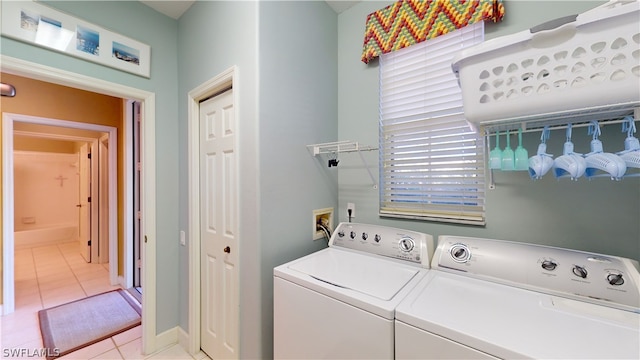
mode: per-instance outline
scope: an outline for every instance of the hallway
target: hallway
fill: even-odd
[[[43,347],[38,320],[37,311],[118,288],[109,284],[108,264],[87,264],[80,254],[76,241],[62,244],[15,250],[15,312],[1,317],[0,336],[3,352],[1,356],[5,359],[5,349],[15,348],[38,349]],[[130,330],[67,355],[58,359],[145,359],[141,352],[141,325]],[[180,346],[175,345],[152,355],[149,359],[193,359]]]

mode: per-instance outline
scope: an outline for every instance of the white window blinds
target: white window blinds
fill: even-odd
[[[483,41],[484,29],[483,21],[398,51],[380,55],[380,216],[386,216],[483,225],[485,220],[484,212],[485,186],[483,137],[471,128],[464,117],[461,91],[451,68],[452,58],[463,49]]]

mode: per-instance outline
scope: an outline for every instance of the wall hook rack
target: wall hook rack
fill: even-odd
[[[378,150],[378,148],[366,145],[362,145],[354,141],[347,140],[343,141],[325,143],[308,145],[306,146],[311,149],[312,149],[313,155],[316,156],[324,154],[332,154],[334,163],[329,163],[329,166],[338,166],[338,161],[335,157],[339,153],[344,153],[357,152],[359,155],[373,183],[373,188],[377,190],[377,183],[362,154],[362,151],[371,151]]]

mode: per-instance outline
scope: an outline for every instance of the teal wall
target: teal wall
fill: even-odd
[[[239,223],[239,236],[240,316],[240,354],[245,358],[260,358],[262,332],[259,320],[262,316],[261,295],[262,289],[260,267],[261,236],[259,226],[260,222],[258,207],[260,203],[259,182],[262,171],[259,164],[259,140],[260,123],[258,115],[258,65],[259,61],[258,46],[258,4],[254,2],[243,2],[201,1],[195,3],[178,21],[179,94],[180,120],[177,134],[180,142],[180,229],[188,230],[187,126],[187,93],[201,84],[233,66],[237,66],[239,83],[233,86],[238,99],[237,138],[240,187],[239,211],[241,215]],[[180,326],[188,332],[188,247],[180,247]],[[187,233],[190,240],[192,235]]]
[[[179,20],[178,37],[180,120],[179,130],[180,146],[180,228],[187,228],[187,126],[186,93],[234,64],[238,66],[239,147],[240,179],[240,282],[241,320],[240,355],[244,358],[269,358],[272,352],[273,267],[327,246],[324,240],[312,241],[312,210],[320,208],[337,207],[337,171],[327,172],[324,162],[311,156],[305,145],[336,140],[337,135],[337,16],[324,2],[197,2]],[[186,248],[180,248],[180,327],[188,329],[187,300],[188,256]]]
[[[178,231],[188,229],[187,92],[232,66],[238,67],[240,205],[241,351],[242,358],[269,358],[272,353],[272,267],[326,246],[326,241],[311,241],[311,216],[313,208],[336,207],[336,221],[346,221],[346,202],[356,203],[356,221],[394,226],[432,233],[490,237],[580,249],[640,259],[640,178],[613,183],[605,179],[558,182],[550,176],[533,183],[525,173],[496,173],[496,189],[487,191],[487,227],[475,227],[379,218],[378,213],[378,194],[357,154],[341,154],[339,168],[326,168],[326,157],[314,158],[307,149],[308,144],[338,140],[352,140],[376,146],[378,142],[378,61],[365,65],[360,60],[365,16],[391,2],[365,1],[337,16],[323,1],[293,2],[262,2],[198,1],[177,21],[164,16],[137,2],[50,2],[59,9],[152,46],[151,79],[146,79],[2,37],[2,54],[154,92],[156,96],[157,235],[158,291],[157,334],[178,325],[188,330],[188,249],[178,245]],[[487,38],[509,34],[566,14],[584,11],[600,2],[559,2],[505,1],[507,14],[503,23],[487,26]],[[602,139],[607,151],[619,151],[624,139],[618,125],[604,127]],[[587,152],[589,139],[584,128],[573,131],[577,151]],[[554,131],[549,142],[549,153],[560,154],[564,135]],[[534,153],[540,134],[525,134],[524,146]],[[377,152],[369,152],[364,156],[377,181]]]
[[[176,171],[178,167],[178,93],[175,85],[178,81],[177,46],[177,22],[136,1],[47,1],[46,4],[89,22],[150,45],[152,57],[151,66],[151,77],[148,79],[82,60],[53,51],[2,37],[1,41],[1,53],[8,56],[144,90],[155,93],[156,97],[156,150],[157,192],[156,205],[157,229],[157,271],[157,334],[174,327],[178,322],[178,295],[176,291],[179,279],[177,270],[178,234],[178,175]]]
[[[563,247],[640,259],[640,178],[628,178],[620,182],[612,182],[607,177],[590,181],[583,178],[577,182],[557,181],[550,173],[540,181],[531,181],[526,172],[495,172],[496,190],[487,190],[486,207],[487,227],[451,225],[428,222],[382,218],[378,216],[378,190],[374,189],[364,166],[357,156],[350,157],[345,155],[340,164],[339,181],[339,215],[341,221],[347,221],[346,208],[348,202],[356,203],[355,221],[380,224],[421,231],[435,235],[445,234],[494,238]],[[363,2],[338,15],[339,86],[338,121],[340,139],[349,139],[376,146],[378,142],[378,60],[366,65],[360,61],[364,22],[368,14],[392,2]],[[506,14],[502,23],[486,25],[486,39],[514,33],[555,18],[584,11],[599,5],[603,1],[557,1],[551,2],[506,0],[505,4]],[[602,140],[606,152],[622,151],[624,138],[620,125],[603,126]],[[575,128],[573,139],[577,152],[588,153],[591,137],[586,135],[586,128]],[[561,155],[565,136],[562,130],[552,131],[548,153]],[[540,133],[531,133],[524,136],[523,145],[533,155],[537,149]],[[377,181],[378,167],[377,153],[372,152],[365,157]],[[516,139],[512,137],[512,149]],[[502,148],[506,144],[502,138]]]
[[[328,244],[325,239],[313,241],[313,209],[333,207],[337,212],[337,168],[327,169],[326,158],[313,158],[306,145],[334,141],[338,138],[337,125],[337,14],[325,3],[320,1],[312,2],[291,2],[269,1],[260,3],[259,48],[260,60],[259,65],[260,173],[260,231],[262,252],[261,275],[263,311],[261,326],[264,332],[263,341],[263,356],[270,357],[272,353],[273,335],[273,267],[324,247]]]

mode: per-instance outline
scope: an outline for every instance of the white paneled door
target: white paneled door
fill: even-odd
[[[238,212],[237,207],[238,191],[237,182],[236,125],[232,89],[200,103],[200,230],[201,252],[201,349],[213,359],[238,359],[239,292],[237,263],[238,259]]]

